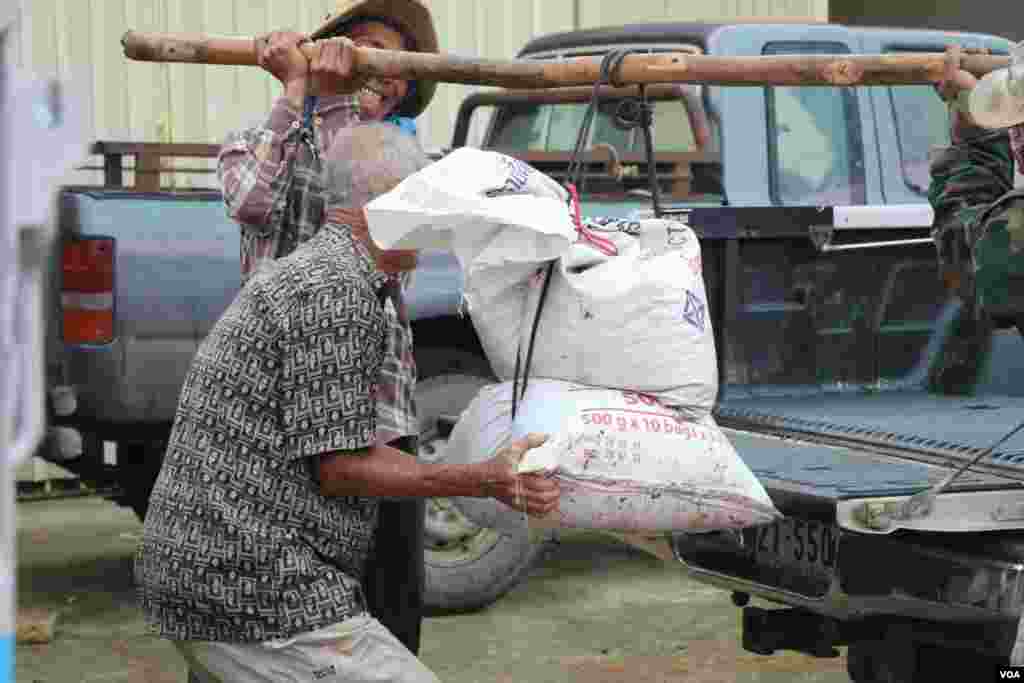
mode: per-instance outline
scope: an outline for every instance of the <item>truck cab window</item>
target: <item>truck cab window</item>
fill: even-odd
[[[925,85],[889,87],[888,92],[896,127],[903,176],[909,187],[920,194],[926,194],[930,183],[929,156],[932,150],[950,145],[950,141],[947,109],[932,87]]]
[[[497,117],[489,146],[499,148],[529,151],[546,151],[549,107],[536,105],[503,106]]]
[[[653,129],[656,147],[662,151],[691,152],[698,150],[694,132],[687,117],[687,113],[678,103],[662,102],[655,105]],[[635,140],[635,151],[643,152],[643,142],[641,137],[637,136]]]
[[[717,133],[713,120],[705,113],[699,89],[691,88],[682,96],[653,100],[655,153],[660,156],[658,166],[666,198],[675,201],[708,201],[716,204],[721,202],[721,162]],[[541,171],[561,180],[567,166],[588,107],[589,102],[564,102],[557,104],[505,104],[498,111],[484,147],[507,153],[521,155]],[[621,176],[614,177],[605,168],[591,167],[585,189],[587,195],[606,201],[641,196],[648,188],[644,139],[640,128],[624,129],[617,125],[615,119],[621,99],[605,98],[601,102],[585,149],[599,151],[620,163]]]
[[[864,202],[863,152],[860,141],[858,111],[855,91],[851,88],[817,87],[766,87],[769,154],[773,198],[777,203],[787,205],[825,205],[860,204]],[[837,54],[850,52],[846,46],[838,43],[771,43],[763,50],[766,55],[791,54]]]
[[[504,107],[498,117],[488,146],[497,149],[515,149],[533,151],[570,151],[574,148],[577,134],[588,107],[586,103],[565,103],[554,105],[520,105]],[[663,100],[654,103],[654,124],[655,146],[658,151],[695,152],[699,148],[687,109],[678,101]],[[613,145],[620,152],[644,153],[643,137],[637,131],[620,129],[613,122],[619,100],[606,100],[601,105],[592,127],[590,146],[602,143]]]
[[[548,151],[570,152],[574,149],[579,130],[585,116],[588,105],[579,103],[572,104],[549,105],[550,119],[546,149]],[[594,126],[599,125],[600,115]]]

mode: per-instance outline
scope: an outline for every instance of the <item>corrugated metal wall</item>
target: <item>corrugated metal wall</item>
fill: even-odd
[[[18,5],[20,18],[9,48],[14,63],[43,75],[59,74],[81,89],[88,101],[87,112],[95,139],[137,141],[220,142],[229,130],[260,120],[280,88],[275,81],[258,69],[188,65],[156,65],[128,61],[122,55],[119,39],[126,30],[180,32],[251,36],[279,27],[313,30],[334,5],[333,0],[0,0]],[[697,3],[690,0],[592,0],[434,0],[432,4],[444,51],[488,57],[510,57],[534,35],[582,27],[666,19],[680,20],[756,16],[828,17],[828,0],[712,0]],[[422,140],[429,150],[447,144],[458,105],[470,88],[444,84],[427,113],[419,119]]]

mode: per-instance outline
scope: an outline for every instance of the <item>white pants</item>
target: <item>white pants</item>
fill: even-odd
[[[288,639],[254,643],[233,643],[198,641],[175,641],[176,645],[188,662],[194,676],[204,683],[320,683],[359,683],[382,682],[407,683],[439,683],[439,679],[428,669],[389,631],[375,619],[367,615],[361,615],[322,629]]]

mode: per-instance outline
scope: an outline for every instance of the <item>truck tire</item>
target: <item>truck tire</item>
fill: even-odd
[[[509,534],[477,526],[464,517],[448,499],[429,499],[426,506],[425,583],[424,605],[427,609],[437,611],[466,611],[482,608],[494,602],[525,578],[550,541],[550,535],[533,541],[528,532]],[[427,349],[416,351],[418,374],[416,397],[421,426],[420,459],[429,462],[443,457],[444,440],[437,431],[437,418],[442,415],[458,416],[482,387],[495,381],[487,361],[480,356],[460,349]]]
[[[850,644],[847,655],[847,666],[848,674],[853,683],[912,683],[921,680],[918,676],[918,646],[912,642],[896,640],[897,641],[864,641]]]
[[[904,637],[890,640],[852,643],[848,648],[847,659],[848,674],[853,683],[921,683],[938,680],[959,681],[975,680],[979,672],[992,670],[1000,663],[998,659],[961,649],[918,643]]]

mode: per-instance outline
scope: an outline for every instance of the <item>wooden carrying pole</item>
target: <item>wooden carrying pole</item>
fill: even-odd
[[[858,86],[931,84],[942,80],[946,56],[942,53],[908,53],[877,55],[800,55],[744,57],[721,57],[677,52],[627,55],[615,79],[621,84],[686,83],[731,86]],[[489,60],[442,54],[393,51],[354,46],[354,71],[365,77],[396,78],[510,88],[536,89],[591,85],[600,79],[600,59],[590,58],[547,60]],[[256,65],[256,39],[140,33],[128,31],[122,38],[125,56],[138,61],[210,64],[215,65]],[[962,68],[978,77],[1009,65],[1009,57],[970,54],[962,56]],[[301,47],[310,58],[320,49],[315,41]]]

